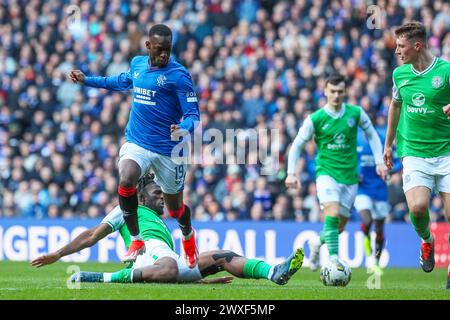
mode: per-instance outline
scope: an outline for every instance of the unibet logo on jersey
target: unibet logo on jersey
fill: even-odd
[[[154,100],[156,95],[156,91],[147,89],[146,88],[134,87],[133,90],[135,94],[134,102],[135,100],[135,102],[147,105],[155,106],[156,102],[151,100]]]
[[[450,122],[443,112],[442,107],[450,103],[450,63],[435,57],[430,65],[426,70],[419,72],[413,68],[412,64],[406,64],[396,68],[393,73],[393,98],[402,102],[402,110],[397,131],[397,150],[399,157],[412,156],[428,158],[450,154]]]

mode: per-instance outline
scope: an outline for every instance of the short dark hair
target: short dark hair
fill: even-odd
[[[419,40],[426,44],[426,37],[427,35],[425,26],[421,23],[416,21],[412,21],[414,22],[407,23],[395,29],[395,34],[397,38],[402,37],[406,37],[407,40]]]
[[[170,36],[172,39],[172,32],[170,28],[166,25],[162,24],[157,24],[153,26],[152,26],[149,31],[149,38],[155,35],[162,36]]]
[[[335,74],[331,75],[326,79],[325,86],[329,85],[327,84],[329,83],[333,85],[337,85],[342,82],[344,82],[344,84],[346,84],[345,77],[343,75],[339,74]]]

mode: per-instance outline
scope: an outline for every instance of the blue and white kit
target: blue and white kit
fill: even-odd
[[[184,180],[187,166],[186,161],[179,161],[185,154],[172,155],[172,151],[180,141],[174,141],[171,137],[170,126],[177,123],[181,129],[192,134],[196,123],[200,122],[197,96],[193,86],[192,80],[186,68],[171,58],[166,66],[162,68],[151,66],[148,56],[137,56],[132,59],[129,71],[110,77],[86,77],[84,83],[87,86],[102,88],[115,91],[122,91],[132,89],[132,105],[128,123],[125,132],[126,143],[121,148],[119,162],[128,159],[134,160],[141,167],[141,176],[151,168],[155,173],[155,180],[161,187],[163,192],[173,194],[183,190]]]

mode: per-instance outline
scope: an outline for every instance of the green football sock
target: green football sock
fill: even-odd
[[[323,230],[321,233],[320,231],[320,243],[323,244],[325,243],[325,238]]]
[[[330,256],[337,255],[338,255],[339,237],[338,227],[339,225],[339,219],[338,217],[326,216],[325,219],[325,224],[322,232],[325,239],[325,243],[327,244],[328,250]]]
[[[416,232],[423,240],[427,242],[431,241],[431,236],[429,226],[430,218],[428,209],[423,217],[414,217],[410,210],[409,215],[411,222],[413,225]]]
[[[243,270],[243,274],[245,278],[256,279],[268,279],[270,268],[271,270],[271,265],[268,264],[263,261],[254,259],[249,259],[245,264]]]
[[[116,283],[132,283],[131,277],[133,270],[131,269],[123,269],[119,271],[111,274],[111,282]]]

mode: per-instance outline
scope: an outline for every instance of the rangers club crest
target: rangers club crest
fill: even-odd
[[[432,87],[435,88],[440,88],[443,84],[443,80],[440,76],[436,76],[432,78]]]
[[[163,75],[162,74],[157,78],[157,82],[158,86],[163,86],[166,82],[167,78]]]

